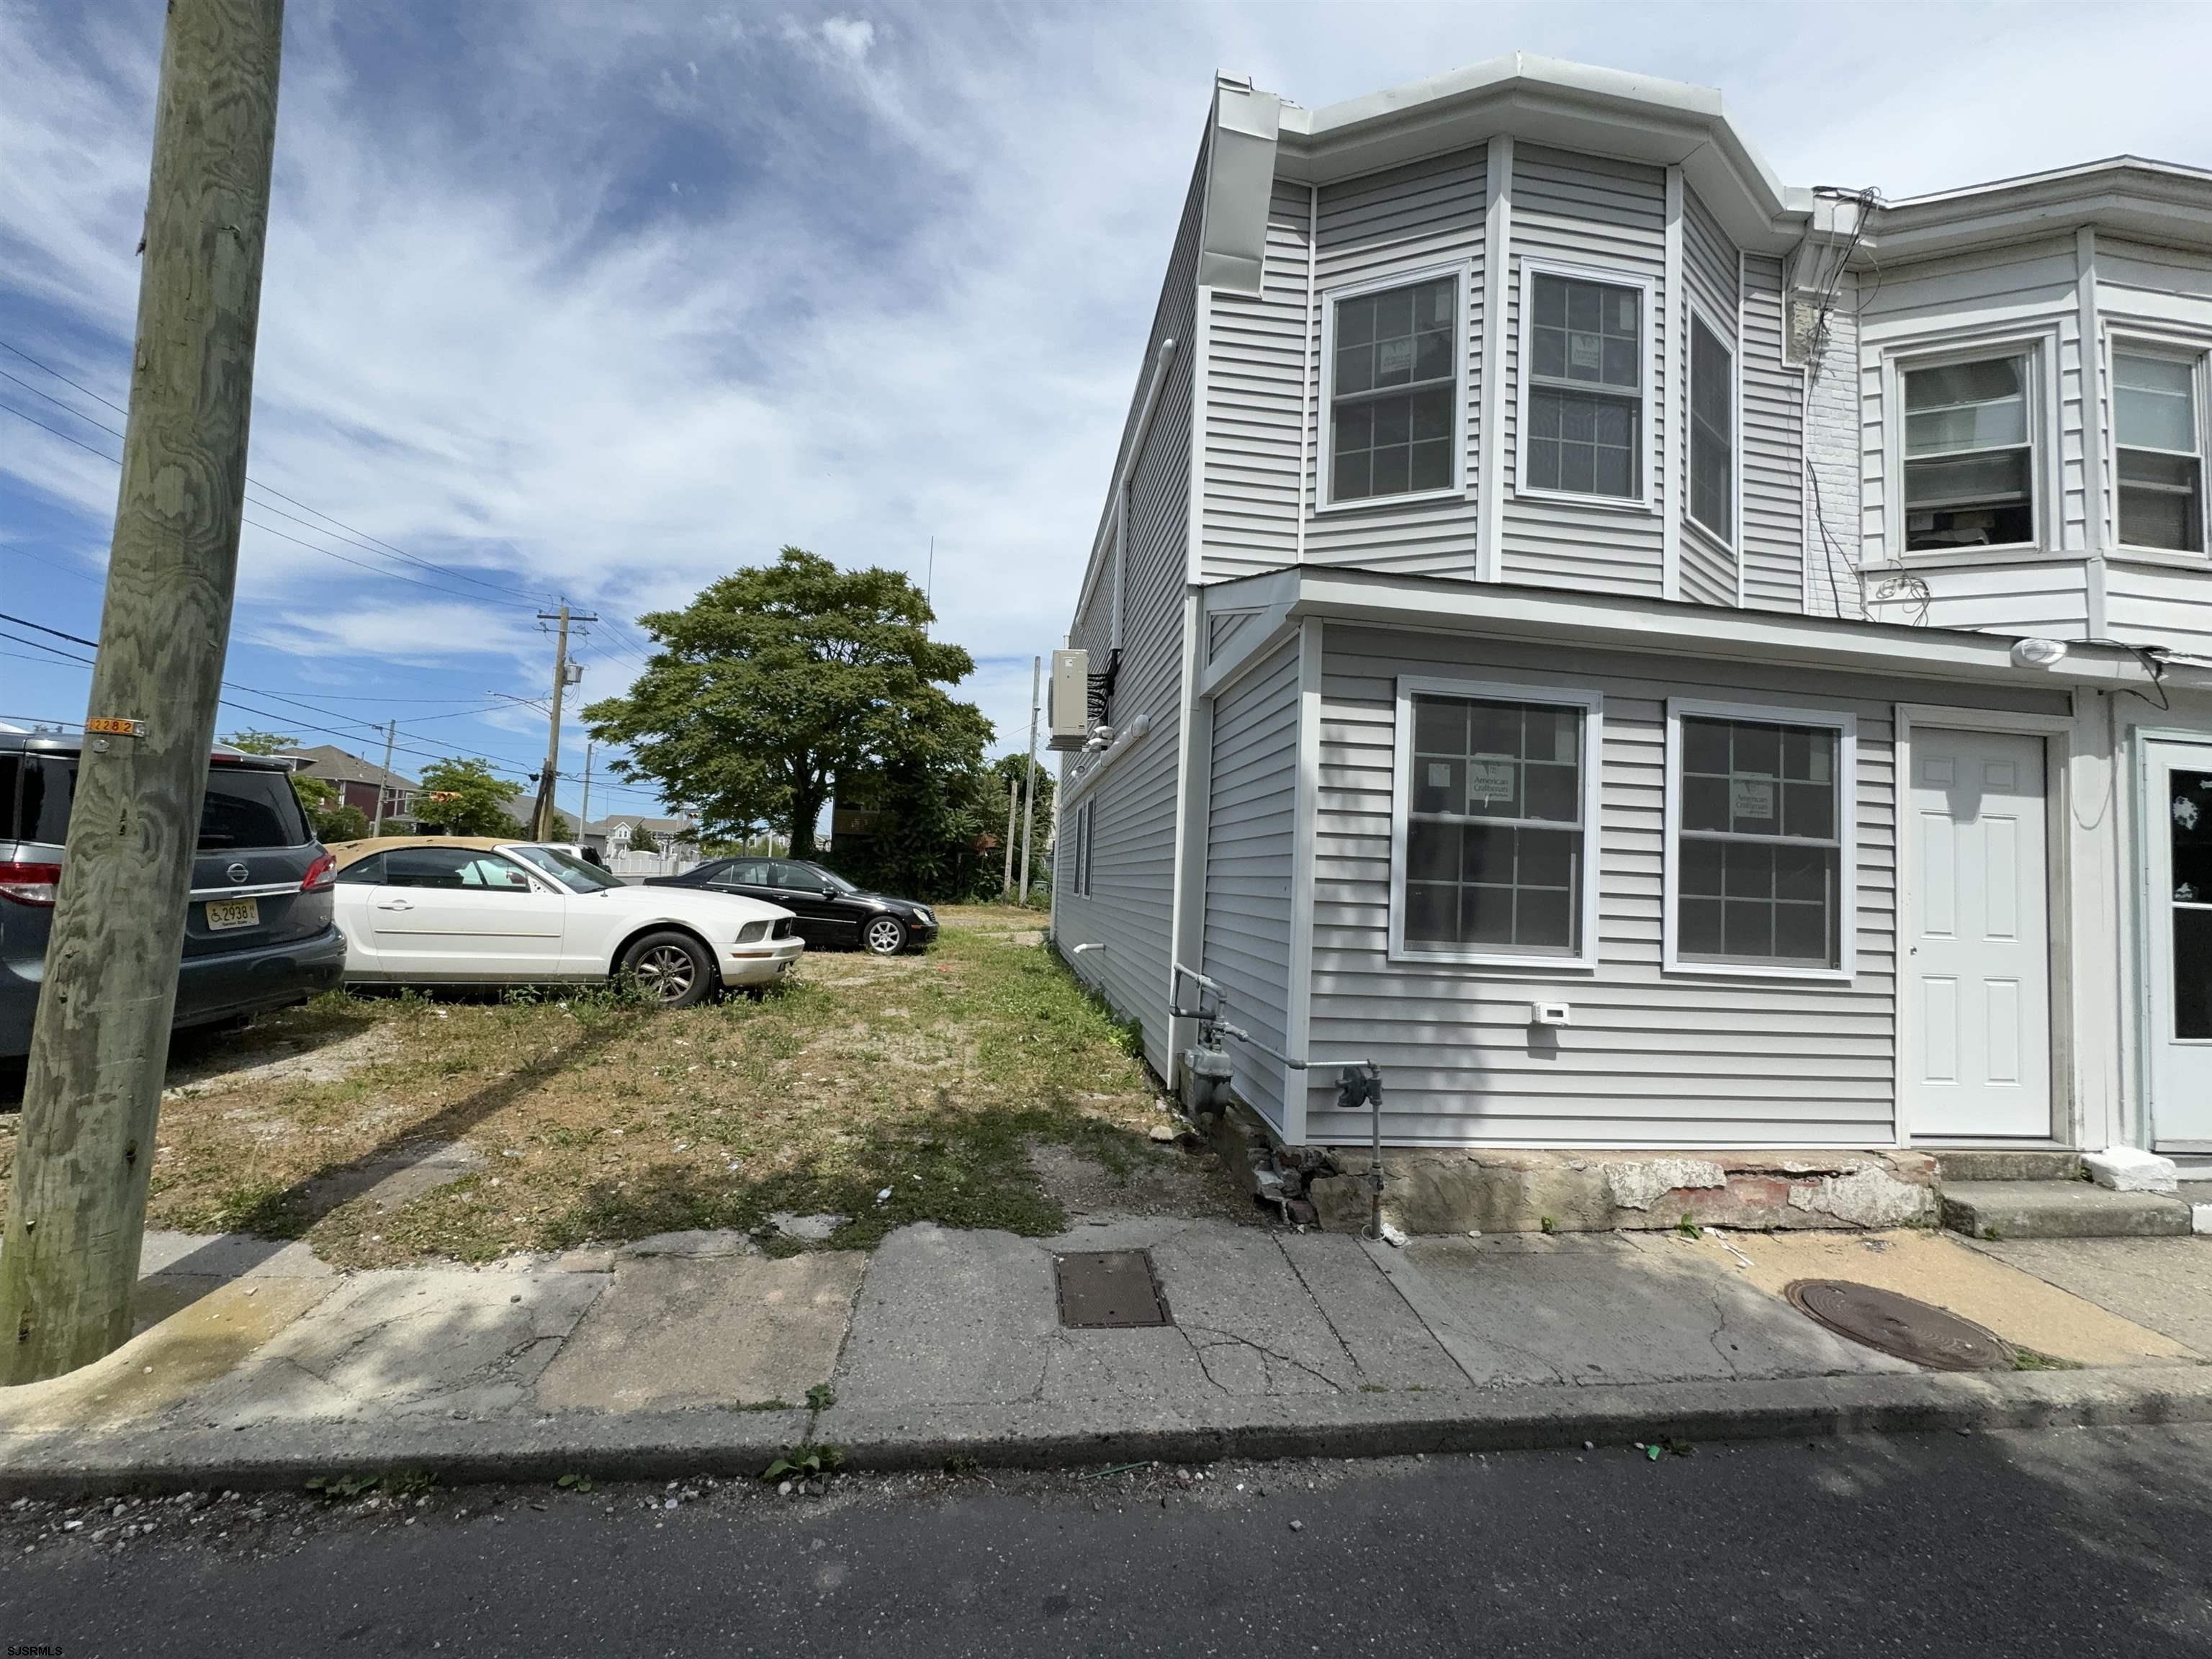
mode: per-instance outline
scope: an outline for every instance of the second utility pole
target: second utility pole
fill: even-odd
[[[564,690],[568,684],[581,678],[580,665],[572,676],[567,652],[571,622],[596,623],[596,615],[573,617],[565,600],[556,613],[539,613],[540,621],[558,621],[556,654],[551,698],[547,757],[540,776],[531,832],[533,839],[544,842],[554,838],[559,742]]]
[[[1021,883],[1018,902],[1025,905],[1028,902],[1030,866],[1030,845],[1033,829],[1036,738],[1039,706],[1041,659],[1033,657],[1032,702],[1024,800],[1024,820],[1022,829]]]
[[[377,801],[378,808],[374,833],[377,836],[383,836],[386,815],[387,793],[392,778],[392,766],[396,739],[396,718],[388,724],[382,777],[379,780]]]

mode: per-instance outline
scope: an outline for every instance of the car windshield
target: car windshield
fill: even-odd
[[[619,878],[557,848],[544,846],[519,845],[507,848],[513,854],[556,881],[574,893],[589,893],[623,886]]]
[[[823,884],[842,894],[854,894],[860,890],[855,885],[835,872],[813,864],[805,864],[799,866],[819,878]]]

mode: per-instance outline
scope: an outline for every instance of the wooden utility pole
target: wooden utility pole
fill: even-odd
[[[396,741],[396,717],[388,725],[382,775],[378,783],[378,809],[374,834],[380,836],[384,833],[386,813],[386,803]]]
[[[595,740],[587,738],[586,757],[583,774],[581,803],[580,806],[580,818],[577,826],[577,842],[583,846],[589,819],[589,800]]]
[[[62,874],[28,1065],[0,1277],[0,1383],[51,1378],[104,1356],[128,1338],[186,911],[233,605],[281,54],[283,0],[170,0],[160,76],[125,453],[97,659]]]
[[[540,621],[557,621],[556,655],[550,705],[547,758],[540,777],[532,826],[532,839],[544,841],[554,839],[559,744],[563,698],[566,687],[580,680],[582,667],[568,662],[568,647],[571,622],[590,623],[598,621],[596,615],[574,616],[564,600],[556,613],[539,613]]]
[[[1026,905],[1030,889],[1030,846],[1034,818],[1034,793],[1041,667],[1041,657],[1033,658],[1032,703],[1024,798],[1021,862],[1021,883],[1018,902]]]

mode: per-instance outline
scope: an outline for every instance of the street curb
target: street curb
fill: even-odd
[[[770,1459],[811,1437],[842,1446],[850,1471],[903,1471],[950,1468],[1047,1468],[1151,1460],[1176,1462],[1535,1449],[1669,1438],[1687,1441],[2212,1422],[2212,1368],[2175,1366],[2051,1373],[1873,1375],[1771,1380],[1348,1395],[1224,1398],[1193,1408],[1151,1399],[876,1409],[836,1407],[817,1418],[805,1412],[574,1415],[525,1420],[325,1422],[239,1430],[150,1430],[94,1437],[77,1431],[0,1436],[0,1496],[75,1497],[113,1492],[300,1486],[313,1476],[404,1469],[426,1471],[449,1483],[553,1480],[569,1473],[604,1480],[757,1475]]]

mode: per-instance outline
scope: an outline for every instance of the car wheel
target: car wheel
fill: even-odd
[[[871,954],[884,957],[897,955],[904,948],[907,939],[907,930],[903,923],[894,916],[882,915],[872,919],[865,927],[862,938],[865,947]]]
[[[715,980],[714,965],[704,947],[690,935],[672,931],[649,933],[635,941],[622,957],[621,972],[636,984],[646,995],[665,1008],[684,1008],[694,1006],[709,994]]]

